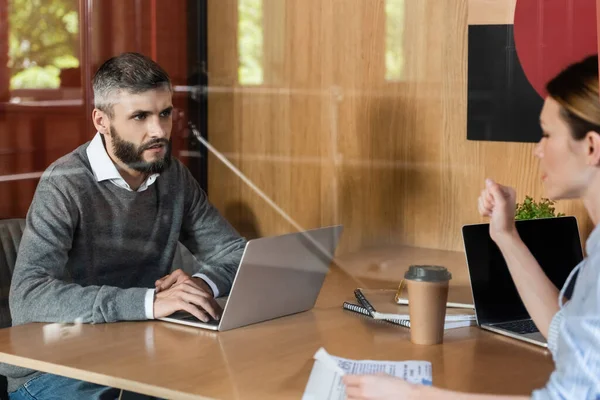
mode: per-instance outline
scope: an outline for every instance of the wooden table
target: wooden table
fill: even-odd
[[[461,391],[509,394],[528,394],[535,388],[543,386],[553,368],[551,357],[546,350],[474,328],[461,328],[447,331],[443,345],[431,346],[412,345],[409,340],[409,330],[367,318],[341,309],[342,302],[353,297],[354,287],[394,287],[410,263],[432,263],[446,265],[453,273],[451,296],[454,301],[463,301],[470,295],[463,253],[417,249],[395,248],[365,252],[340,258],[328,276],[315,307],[310,311],[230,331],[217,333],[163,322],[127,322],[99,325],[83,325],[79,334],[50,341],[44,339],[43,324],[31,324],[0,330],[0,361],[164,398],[181,399],[284,399],[301,397],[313,364],[312,355],[321,345],[334,355],[355,359],[426,360],[433,362],[433,385]]]

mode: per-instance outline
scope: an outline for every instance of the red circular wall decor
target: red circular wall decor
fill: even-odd
[[[517,0],[514,21],[514,38],[517,54],[521,65],[528,80],[542,98],[546,96],[545,87],[546,83],[566,66],[587,56],[598,53],[596,19],[596,0]]]

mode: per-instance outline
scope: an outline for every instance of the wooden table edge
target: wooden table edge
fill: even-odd
[[[108,375],[94,372],[84,371],[76,368],[63,366],[47,362],[34,360],[4,353],[0,353],[0,362],[48,373],[54,374],[84,381],[134,392],[166,399],[197,400],[215,400],[214,398],[191,394],[143,383],[135,382],[127,379],[112,377]]]

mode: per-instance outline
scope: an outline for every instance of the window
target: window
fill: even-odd
[[[244,85],[258,85],[263,84],[264,80],[263,61],[263,0],[239,0],[238,5],[238,16],[239,20],[238,31],[238,52],[239,56],[238,75],[239,84]]]
[[[76,87],[80,86],[79,59],[78,53],[79,33],[79,16],[77,0],[9,0],[8,4],[9,34],[9,48],[8,67],[10,71],[10,90],[31,89],[55,89],[67,86]]]
[[[385,4],[386,22],[386,30],[385,75],[385,79],[391,81],[401,80],[403,76],[404,58],[404,44],[403,40],[404,28],[405,0],[386,0]]]

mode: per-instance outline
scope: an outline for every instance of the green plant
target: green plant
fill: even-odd
[[[516,220],[523,220],[543,218],[560,217],[565,215],[561,213],[555,214],[554,201],[544,198],[542,198],[540,202],[536,202],[533,198],[526,196],[523,203],[517,203],[515,217]]]

